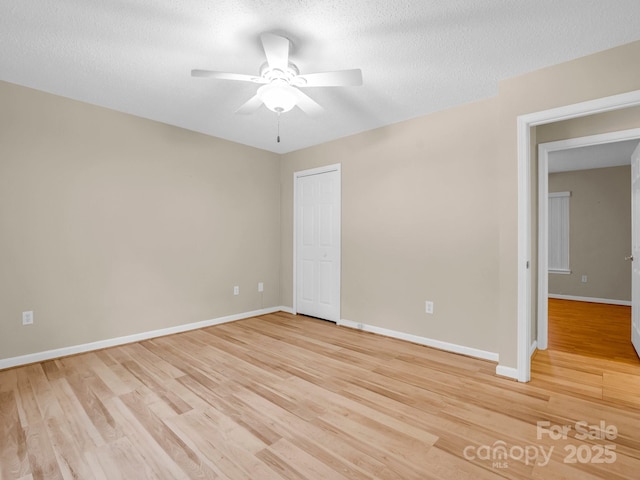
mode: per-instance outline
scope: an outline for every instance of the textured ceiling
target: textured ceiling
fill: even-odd
[[[497,81],[639,39],[640,0],[397,0],[233,0],[1,0],[0,5],[0,79],[275,152],[284,153],[497,94]],[[305,89],[306,93],[327,109],[319,118],[306,117],[298,108],[281,116],[281,143],[276,143],[277,116],[263,107],[252,116],[233,115],[235,110],[256,92],[256,84],[196,78],[189,76],[192,68],[255,74],[265,59],[258,36],[265,31],[287,36],[292,42],[291,59],[303,73],[362,68],[364,83],[362,87]]]
[[[617,166],[630,165],[632,154],[639,142],[638,138],[633,140],[628,140],[582,147],[550,152],[549,155],[549,173],[591,169]]]

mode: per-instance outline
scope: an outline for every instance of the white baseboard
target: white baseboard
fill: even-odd
[[[14,357],[4,359],[0,359],[0,370],[13,367],[35,363],[53,359],[102,349],[146,340],[153,338],[189,331],[239,320],[280,311],[286,311],[286,307],[272,307],[264,309],[221,317],[214,319],[187,324],[130,335],[83,344]]]
[[[537,340],[534,340],[531,345],[530,347],[530,351],[529,353],[530,357],[534,354],[537,348],[538,344],[537,345]]]
[[[508,367],[500,365],[499,364],[496,368],[496,375],[497,375],[509,378],[516,380],[518,380],[518,372],[517,368]]]
[[[590,297],[574,296],[570,295],[554,294],[549,293],[547,298],[556,299],[569,300],[596,303],[610,304],[614,305],[631,306],[631,301],[620,300],[612,299],[607,299]]]
[[[279,306],[279,311],[284,311],[282,312],[288,313],[294,315],[296,314],[292,307]]]
[[[397,331],[387,329],[370,325],[354,322],[349,320],[341,319],[337,325],[360,330],[382,335],[407,341],[414,343],[431,347],[446,351],[465,355],[491,361],[498,362],[500,356],[496,353],[450,343]]]

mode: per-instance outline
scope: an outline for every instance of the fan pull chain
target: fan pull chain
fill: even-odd
[[[280,143],[280,112],[278,112],[277,115],[277,143]]]

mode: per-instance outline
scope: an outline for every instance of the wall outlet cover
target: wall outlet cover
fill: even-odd
[[[431,301],[426,301],[425,304],[425,310],[427,314],[433,314],[434,312],[434,303]]]
[[[25,325],[32,325],[34,320],[34,316],[33,311],[24,311],[26,312],[22,312],[22,324]]]

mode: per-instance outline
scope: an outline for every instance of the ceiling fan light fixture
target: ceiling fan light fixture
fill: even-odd
[[[268,109],[276,113],[284,113],[289,111],[297,104],[297,97],[295,87],[283,82],[272,82],[259,88],[257,94]]]

